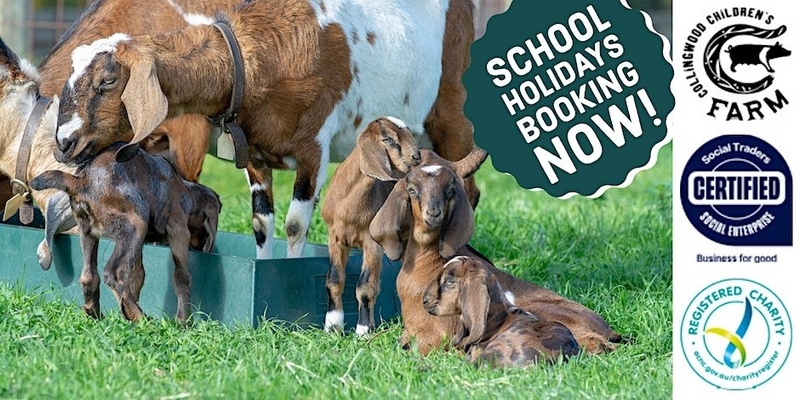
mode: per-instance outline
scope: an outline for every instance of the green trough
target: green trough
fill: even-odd
[[[286,259],[286,241],[276,240],[273,251],[275,258],[270,260],[257,260],[252,258],[255,253],[254,238],[248,235],[219,231],[214,250],[210,253],[190,251],[190,268],[192,276],[191,301],[195,318],[218,320],[228,326],[247,325],[255,327],[266,318],[293,324],[303,328],[323,326],[327,306],[326,277],[329,265],[327,246],[307,244],[302,259]],[[0,280],[52,298],[80,306],[84,302],[79,280],[82,259],[78,235],[58,234],[53,247],[53,264],[48,271],[43,271],[38,264],[36,249],[44,235],[41,215],[37,211],[37,219],[29,226],[23,226],[15,217],[0,225]],[[174,266],[169,248],[161,245],[146,244],[143,255],[146,276],[139,303],[147,316],[173,318],[176,308],[176,298],[173,291],[172,272]],[[375,314],[378,324],[399,316],[400,304],[395,285],[400,263],[393,263],[384,257],[381,275],[381,291],[375,306]],[[355,288],[360,272],[361,252],[353,251],[346,269],[347,278],[343,299],[345,311],[345,325],[348,330],[354,328],[357,320],[357,306]],[[101,307],[104,313],[119,312],[115,298],[105,284],[101,284]],[[103,239],[100,244],[98,264],[100,275],[114,247],[114,243]]]

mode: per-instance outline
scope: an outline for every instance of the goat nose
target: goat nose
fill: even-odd
[[[441,214],[441,209],[431,207],[427,209],[427,214],[431,217],[436,218],[440,216]]]
[[[74,142],[71,138],[59,138],[55,141],[57,141],[57,146],[59,150],[63,153],[65,153],[73,146]]]

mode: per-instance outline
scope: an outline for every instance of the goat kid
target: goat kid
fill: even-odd
[[[216,234],[218,215],[222,206],[216,193],[201,185],[184,181],[169,162],[159,156],[150,155],[141,149],[128,163],[122,164],[115,161],[115,153],[124,143],[119,143],[82,165],[74,175],[60,171],[47,171],[33,179],[30,184],[34,190],[56,189],[66,192],[79,227],[83,261],[80,279],[84,294],[84,312],[93,317],[100,318],[99,287],[100,280],[97,269],[99,237],[111,238],[115,243],[115,248],[104,269],[104,280],[116,297],[125,318],[134,321],[144,316],[138,304],[140,291],[144,282],[145,271],[142,262],[142,252],[145,241],[155,240],[169,243],[174,263],[174,285],[177,301],[176,320],[185,321],[189,314],[191,276],[188,267],[188,250],[191,244],[196,250],[211,251]]]
[[[476,149],[464,159],[454,163],[424,153],[422,162],[410,170],[404,178],[399,180],[370,225],[370,234],[383,248],[389,260],[398,260],[402,257],[402,267],[397,278],[397,287],[405,329],[400,339],[401,344],[406,348],[414,338],[421,353],[426,354],[457,333],[460,325],[458,319],[452,316],[436,317],[426,312],[422,302],[425,288],[433,281],[446,262],[455,255],[473,256],[481,260],[494,275],[518,307],[533,314],[542,320],[562,323],[572,332],[581,347],[591,354],[615,349],[615,344],[625,341],[597,313],[578,303],[565,298],[548,289],[518,278],[498,269],[484,256],[468,245],[474,228],[474,214],[463,187],[464,178],[472,175],[486,158],[485,151]]]
[[[513,305],[506,296],[494,274],[477,259],[471,257],[457,256],[446,263],[438,276],[427,288],[423,297],[423,305],[430,314],[438,316],[459,315],[462,324],[461,331],[450,340],[454,346],[466,352],[472,363],[486,362],[493,366],[508,367],[522,367],[544,361],[550,363],[579,354],[580,349],[576,340],[568,328],[559,322],[539,320],[536,316]]]
[[[358,303],[358,320],[356,328],[356,335],[365,335],[375,330],[374,305],[380,289],[380,276],[384,249],[369,236],[369,224],[392,189],[396,180],[420,162],[420,153],[414,138],[403,121],[393,117],[385,117],[372,121],[358,137],[355,149],[336,169],[329,183],[329,189],[321,208],[321,214],[328,228],[328,247],[331,261],[326,283],[328,294],[328,309],[325,321],[325,331],[342,331],[344,327],[344,313],[342,299],[346,276],[345,269],[351,247],[363,250],[361,273],[356,289],[356,296]]]
[[[461,160],[451,163],[437,156],[432,152],[421,152],[423,160],[419,165],[411,168],[404,178],[398,180],[385,202],[373,219],[369,228],[371,237],[382,246],[387,257],[392,260],[399,260],[402,256],[402,266],[398,274],[396,282],[404,328],[400,341],[404,348],[408,348],[414,340],[420,353],[424,355],[448,341],[461,327],[458,316],[433,316],[426,311],[422,302],[424,291],[449,258],[453,257],[467,242],[471,236],[474,225],[473,211],[463,185],[463,180],[473,174],[487,157],[487,153],[481,149],[476,148]]]
[[[0,63],[8,73],[2,79],[4,83],[12,84],[10,77],[15,77],[13,84],[21,90],[2,91],[5,105],[3,113],[3,136],[0,140],[0,204],[4,204],[11,197],[4,192],[10,189],[7,176],[15,176],[16,157],[24,127],[36,98],[36,93],[53,98],[54,102],[38,127],[28,168],[28,179],[46,170],[74,171],[74,167],[68,167],[56,161],[54,155],[56,143],[39,138],[54,138],[57,122],[58,97],[69,76],[71,68],[71,53],[77,47],[117,32],[136,34],[171,31],[202,23],[210,23],[215,10],[231,10],[241,0],[161,0],[146,2],[127,0],[95,0],[70,27],[37,68],[23,60],[21,67],[19,58],[0,40]],[[186,114],[163,121],[141,145],[149,152],[163,155],[171,161],[186,180],[194,181],[198,179],[208,145],[210,126],[204,115]],[[43,191],[33,194],[34,200],[45,215],[46,227],[46,239],[42,241],[37,250],[39,262],[43,269],[49,269],[52,258],[50,246],[55,235],[72,229],[75,225],[66,194],[54,191]]]
[[[421,147],[431,147],[443,157],[456,160],[466,155],[473,146],[472,126],[462,112],[466,94],[461,79],[469,63],[469,50],[473,37],[473,6],[470,0],[435,0],[426,2],[345,0],[268,0],[241,4],[228,20],[242,51],[245,73],[245,95],[236,122],[245,130],[249,146],[250,163],[247,169],[253,200],[253,223],[258,258],[271,258],[274,217],[272,190],[272,169],[296,169],[297,173],[285,226],[289,257],[301,256],[313,212],[325,179],[328,161],[342,161],[353,149],[357,136],[371,120],[390,113],[405,121]],[[57,134],[58,158],[63,162],[80,163],[118,140],[142,141],[164,118],[189,113],[216,116],[227,108],[233,85],[233,63],[224,39],[214,26],[195,25],[174,33],[133,37],[119,33],[74,51],[73,70],[62,93]],[[472,202],[476,205],[479,193],[473,181],[468,182]]]

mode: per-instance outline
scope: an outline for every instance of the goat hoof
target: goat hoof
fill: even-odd
[[[355,330],[355,335],[359,338],[367,338],[371,336],[371,334],[374,330],[375,329],[371,329],[369,326],[361,325],[357,325],[356,329]]]
[[[103,318],[103,316],[99,309],[100,308],[90,307],[83,307],[84,312],[90,317],[98,320]]]
[[[344,335],[344,331],[342,326],[338,325],[334,325],[328,326],[327,325],[323,328],[325,332],[330,334],[343,336]]]

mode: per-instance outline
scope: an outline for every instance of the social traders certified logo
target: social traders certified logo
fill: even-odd
[[[685,358],[694,372],[705,381],[718,388],[732,390],[754,389],[772,379],[781,369],[788,357],[792,342],[792,327],[789,315],[783,303],[775,293],[758,282],[745,279],[726,279],[707,286],[694,297],[682,317],[680,331],[680,342]]]
[[[787,31],[787,26],[776,23],[776,16],[758,8],[748,7],[728,7],[709,14],[695,25],[685,38],[680,59],[685,80],[697,96],[705,101],[706,115],[720,119],[741,121],[758,120],[779,112],[790,101],[775,83],[775,75],[781,73],[781,59],[791,55],[791,51],[779,40]]]
[[[759,138],[747,135],[724,135],[708,141],[692,155],[683,171],[680,186],[681,201],[685,214],[695,228],[706,237],[719,243],[728,245],[749,246],[792,245],[792,177],[785,160],[775,148]]]

